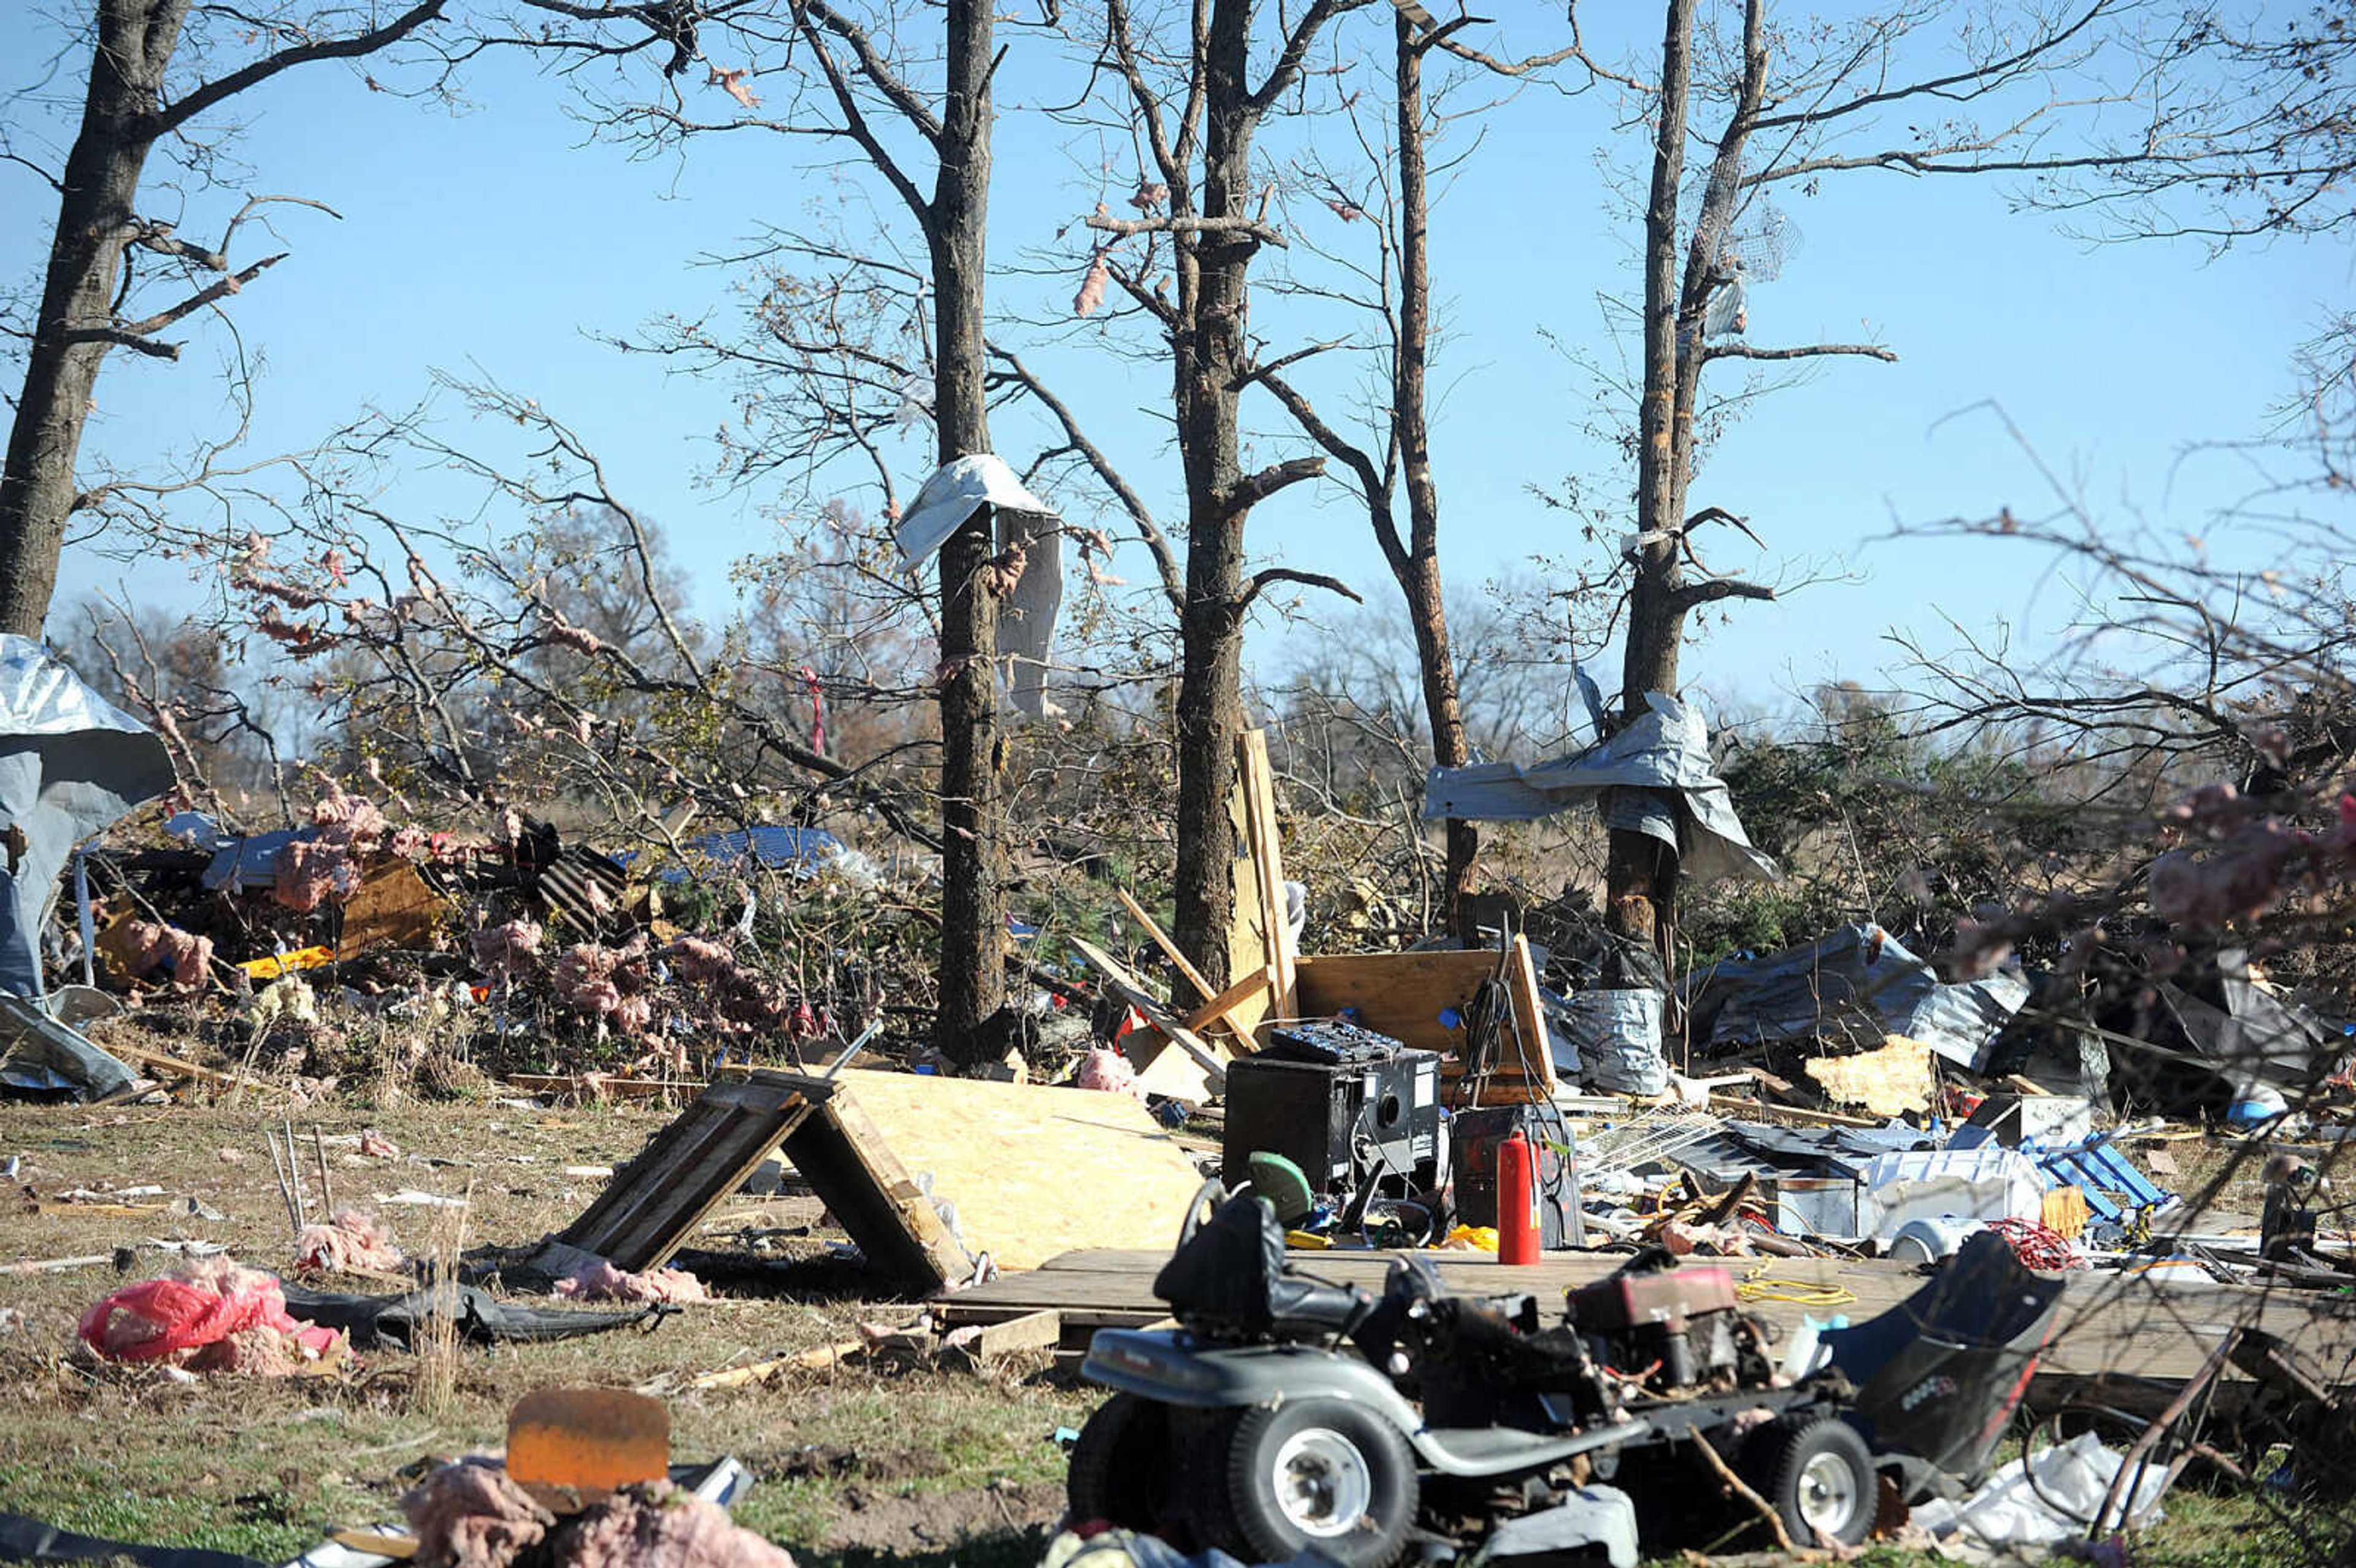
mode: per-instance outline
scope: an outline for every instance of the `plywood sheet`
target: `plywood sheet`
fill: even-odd
[[[1190,1158],[1135,1099],[1126,1094],[851,1070],[838,1080],[909,1173],[928,1180],[933,1196],[954,1205],[959,1232],[969,1251],[989,1251],[1001,1268],[1029,1269],[1065,1251],[1081,1247],[1172,1248],[1201,1178]]]

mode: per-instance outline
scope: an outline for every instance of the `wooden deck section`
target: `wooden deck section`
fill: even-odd
[[[2215,1285],[2191,1269],[2169,1268],[2142,1274],[2089,1273],[2069,1275],[2053,1344],[2040,1369],[2039,1403],[2067,1394],[2140,1406],[2154,1389],[2191,1376],[2232,1326],[2251,1323],[2287,1340],[2335,1386],[2356,1386],[2356,1302],[2319,1292]],[[1077,1349],[1098,1327],[1136,1327],[1166,1318],[1168,1308],[1151,1293],[1152,1279],[1168,1254],[1162,1251],[1097,1249],[1061,1253],[1038,1268],[935,1299],[947,1326],[1000,1321],[1047,1307],[1059,1312],[1068,1344]],[[1912,1296],[1925,1277],[1912,1264],[1835,1260],[1723,1259],[1751,1291],[1747,1308],[1787,1330],[1805,1313],[1821,1320],[1839,1313],[1859,1323]],[[1484,1253],[1430,1253],[1450,1289],[1477,1295],[1528,1292],[1547,1300],[1612,1273],[1625,1254],[1558,1253],[1532,1265],[1506,1267]],[[1296,1252],[1293,1264],[1304,1272],[1378,1291],[1393,1254],[1386,1251]],[[1858,1298],[1837,1307],[1784,1299],[1834,1285]]]

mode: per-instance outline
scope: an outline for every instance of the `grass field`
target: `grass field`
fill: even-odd
[[[899,1325],[915,1307],[835,1291],[821,1299],[733,1298],[687,1308],[659,1325],[548,1345],[459,1349],[453,1366],[391,1349],[368,1351],[335,1375],[283,1380],[215,1376],[188,1386],[155,1371],[89,1367],[69,1357],[78,1315],[118,1280],[105,1265],[0,1279],[0,1506],[78,1531],[131,1541],[209,1547],[278,1561],[317,1541],[323,1529],[391,1520],[405,1477],[432,1458],[499,1446],[509,1404],[541,1386],[636,1386],[845,1340],[864,1322]],[[1041,1353],[979,1372],[858,1360],[769,1386],[669,1395],[676,1457],[696,1460],[734,1453],[760,1478],[736,1514],[809,1563],[1009,1568],[1032,1562],[1062,1509],[1063,1456],[1054,1435],[1082,1421],[1096,1399]],[[252,1107],[0,1108],[0,1157],[18,1156],[0,1262],[102,1253],[153,1237],[218,1240],[242,1262],[279,1270],[292,1264],[292,1236],[262,1134],[276,1119]],[[379,1209],[412,1252],[526,1243],[564,1224],[595,1192],[598,1179],[565,1177],[564,1167],[622,1162],[668,1117],[653,1108],[530,1108],[469,1103],[372,1108],[331,1104],[295,1119],[306,1143],[314,1121],[330,1137],[377,1126],[403,1148],[399,1161],[329,1148],[337,1200],[362,1206],[403,1189],[468,1197],[462,1237],[448,1210]],[[2297,1541],[2257,1502],[2185,1490],[2170,1497],[2170,1520],[2136,1543],[2140,1561],[2279,1566],[2297,1560]],[[834,1240],[811,1200],[787,1198],[725,1204],[723,1213],[773,1232],[782,1258],[819,1254]],[[198,1200],[225,1218],[183,1221],[48,1200],[59,1192],[151,1186]],[[149,1251],[133,1277],[157,1272],[172,1259]]]

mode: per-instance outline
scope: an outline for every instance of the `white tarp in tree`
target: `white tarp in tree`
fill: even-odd
[[[1020,550],[1021,571],[1013,589],[1001,602],[998,643],[1010,701],[1022,712],[1036,718],[1046,713],[1045,679],[1064,584],[1062,523],[1051,507],[1028,490],[1006,462],[993,453],[958,457],[935,471],[924,483],[907,508],[894,536],[905,567],[913,569],[931,558],[982,505],[993,507],[997,549],[1002,559]]]
[[[1727,786],[1713,772],[1706,725],[1693,709],[1667,693],[1646,693],[1649,710],[1599,743],[1564,757],[1531,765],[1491,763],[1430,771],[1427,783],[1425,819],[1527,821],[1592,804],[1610,827],[1644,832],[1677,850],[1683,874],[1700,882],[1731,876],[1772,880],[1781,875],[1772,860],[1751,846],[1731,805]]]

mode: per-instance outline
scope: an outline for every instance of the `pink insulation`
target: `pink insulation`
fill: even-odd
[[[544,934],[541,924],[523,917],[475,933],[468,941],[477,965],[495,979],[505,979],[531,967],[530,961],[541,953]]]
[[[329,1223],[305,1226],[298,1235],[296,1269],[312,1273],[363,1271],[392,1274],[403,1267],[403,1255],[392,1246],[390,1236],[373,1217],[359,1210],[346,1209],[336,1213]]]
[[[557,1563],[564,1568],[795,1568],[789,1552],[734,1522],[724,1509],[662,1482],[626,1491],[582,1514],[555,1541]]]
[[[621,1269],[605,1259],[594,1259],[556,1283],[553,1293],[560,1297],[580,1301],[607,1301],[682,1303],[702,1302],[712,1299],[698,1278],[685,1270],[657,1268],[636,1274]]]
[[[195,935],[166,923],[133,920],[122,927],[126,942],[122,953],[134,979],[144,979],[167,972],[174,988],[185,992],[201,991],[209,983],[214,945],[209,937]]]
[[[1134,1070],[1124,1055],[1114,1047],[1091,1046],[1077,1072],[1075,1082],[1083,1089],[1142,1095]]]
[[[401,1499],[401,1507],[418,1540],[417,1563],[451,1565],[455,1568],[509,1568],[522,1553],[540,1543],[555,1519],[509,1477],[498,1459],[473,1457],[436,1468]]]
[[[241,1267],[221,1255],[180,1266],[166,1275],[123,1286],[95,1303],[81,1317],[77,1335],[92,1351],[106,1359],[132,1362],[163,1362],[193,1371],[286,1375],[337,1347],[340,1335],[300,1322],[289,1316],[279,1281],[271,1275]]]

